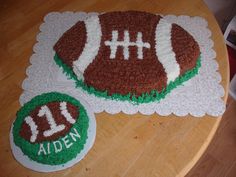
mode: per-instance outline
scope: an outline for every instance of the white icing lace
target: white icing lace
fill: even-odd
[[[207,21],[200,17],[178,16],[168,15],[163,18],[172,23],[177,23],[193,35],[200,46],[202,61],[201,60],[202,65],[197,76],[196,76],[175,89],[164,99],[159,102],[148,103],[138,105],[134,105],[126,101],[107,100],[103,98],[99,98],[89,94],[79,88],[75,88],[74,80],[69,79],[63,74],[62,69],[57,66],[53,59],[55,53],[53,49],[53,46],[64,32],[74,25],[79,20],[85,20],[88,16],[92,16],[97,13],[78,13],[67,12],[63,13],[49,13],[44,19],[45,22],[40,26],[40,32],[37,36],[37,42],[33,48],[34,54],[30,57],[31,66],[28,67],[26,71],[28,77],[24,81],[22,85],[24,91],[20,98],[20,102],[22,105],[27,102],[35,96],[45,92],[56,91],[68,94],[76,98],[81,97],[88,102],[91,108],[97,113],[105,111],[111,114],[119,113],[121,111],[127,114],[134,114],[138,112],[147,115],[152,114],[156,112],[160,115],[167,116],[173,113],[178,116],[184,116],[188,114],[197,117],[201,117],[207,114],[217,117],[223,114],[225,110],[225,105],[222,99],[224,95],[224,88],[220,85],[221,79],[218,69],[218,64],[216,60],[216,52],[212,49],[213,45],[213,41],[210,39],[211,33],[207,26]]]

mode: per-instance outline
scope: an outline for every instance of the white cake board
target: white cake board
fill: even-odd
[[[96,135],[96,122],[95,117],[93,112],[91,112],[91,109],[86,102],[79,99],[79,101],[84,107],[87,112],[89,118],[88,137],[84,146],[84,150],[83,148],[78,155],[73,159],[64,164],[60,165],[48,165],[40,163],[37,162],[30,159],[29,158],[28,156],[24,155],[20,148],[17,146],[15,144],[13,140],[13,133],[12,131],[13,127],[13,123],[10,132],[10,145],[14,156],[16,160],[20,163],[25,167],[38,172],[52,172],[66,169],[74,165],[84,158],[85,156],[92,147],[94,143]]]
[[[84,20],[95,13],[77,13],[69,12],[61,13],[53,12],[55,13],[50,13],[44,18],[44,22],[40,27],[40,32],[37,36],[37,42],[33,48],[34,54],[30,57],[31,66],[28,67],[26,71],[28,77],[24,81],[22,85],[23,90],[24,90],[20,98],[20,102],[22,105],[35,96],[43,93],[53,91],[64,92],[71,95],[76,98],[81,97],[86,100],[95,113],[99,113],[105,111],[111,114],[115,114],[121,112],[121,111],[127,114],[134,114],[139,112],[145,115],[156,113],[163,116],[174,114],[178,116],[182,116],[191,115],[197,117],[201,117],[207,114],[212,116],[219,117],[225,112],[225,104],[222,98],[224,95],[224,90],[220,83],[221,81],[221,76],[218,71],[219,66],[216,60],[216,53],[212,48],[214,44],[210,37],[211,37],[211,33],[207,26],[207,21],[200,17],[178,16],[168,15],[164,17],[167,21],[177,23],[189,32],[199,44],[201,53],[201,62],[202,66],[199,70],[199,74],[175,89],[163,99],[159,102],[155,102],[135,105],[127,101],[108,100],[91,95],[79,88],[75,88],[75,84],[73,80],[69,79],[63,74],[62,69],[58,67],[53,58],[55,54],[53,47],[63,33],[76,23],[79,20]]]

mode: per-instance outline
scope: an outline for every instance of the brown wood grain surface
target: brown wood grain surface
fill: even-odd
[[[155,13],[196,16],[200,16],[204,18],[208,21],[209,28],[212,32],[212,36],[219,66],[219,71],[222,77],[222,84],[226,92],[223,99],[226,101],[228,92],[229,76],[229,69],[226,50],[223,37],[214,17],[203,2],[199,0],[190,1],[186,0],[173,1],[169,0],[128,0],[124,1],[116,0],[80,0],[76,1],[60,0],[47,0],[32,1],[20,0],[16,1],[11,0],[0,3],[0,101],[0,135],[1,139],[0,146],[0,166],[1,176],[5,176],[36,177],[40,176],[51,177],[68,176],[121,177],[166,177],[183,176],[188,172],[201,156],[211,140],[222,118],[214,118],[210,116],[205,116],[201,119],[188,116],[181,118],[174,116],[162,117],[156,114],[149,116],[145,116],[138,114],[132,116],[121,113],[114,115],[104,113],[96,114],[97,126],[96,142],[88,154],[82,161],[71,168],[59,172],[47,173],[40,173],[29,170],[25,168],[15,161],[11,153],[9,142],[9,131],[11,124],[15,118],[15,113],[20,107],[18,99],[22,92],[21,85],[25,77],[25,69],[30,65],[29,59],[32,54],[32,48],[36,41],[36,36],[39,31],[39,26],[43,21],[43,17],[48,13],[54,11],[84,11],[89,12],[93,11],[100,12],[119,10],[141,10]]]
[[[222,120],[215,134],[213,139],[205,152],[197,163],[190,171],[185,177],[235,177],[236,175],[236,120],[235,122],[236,114],[236,101],[230,96],[227,101],[227,108],[222,118]]]

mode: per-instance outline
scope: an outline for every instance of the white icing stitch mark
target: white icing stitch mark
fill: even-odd
[[[74,124],[75,122],[75,118],[74,120],[69,112],[68,113],[67,107],[67,103],[65,102],[60,102],[60,107],[61,113],[66,119],[69,123]]]
[[[126,29],[124,32],[124,41],[118,41],[118,31],[114,30],[113,32],[112,30],[112,37],[111,41],[105,41],[105,45],[110,47],[110,58],[113,59],[116,57],[116,54],[118,46],[122,46],[123,47],[123,51],[124,59],[127,60],[129,59],[129,46],[136,46],[138,49],[137,54],[138,54],[137,58],[139,59],[143,59],[143,48],[150,48],[150,44],[147,42],[143,42],[142,37],[142,33],[140,32],[137,33],[137,37],[136,42],[130,42],[130,38],[129,33]]]
[[[123,46],[123,51],[124,59],[128,60],[129,56],[129,46],[130,40],[129,33],[126,29],[124,32],[124,40],[123,44],[125,45],[122,45],[122,43],[119,45]],[[117,43],[112,44],[115,45],[116,45],[116,50],[118,46]]]
[[[32,117],[28,116],[25,118],[25,122],[30,126],[30,129],[32,134],[30,138],[30,142],[32,142],[32,143],[36,141],[38,133],[39,133],[37,129],[37,126],[33,120]]]
[[[114,59],[116,55],[117,45],[113,45],[116,43],[117,43],[118,37],[118,31],[112,31],[112,40],[110,41],[105,41],[105,45],[110,46],[110,52],[111,50],[110,57],[112,59]]]
[[[87,38],[86,41],[84,48],[81,54],[77,60],[73,62],[73,70],[78,77],[82,79],[83,79],[83,74],[86,69],[90,63],[94,60],[98,52],[100,47],[101,37],[102,36],[101,27],[98,16],[93,16],[84,21],[85,22]]]
[[[159,22],[156,27],[155,36],[155,45],[156,55],[158,58],[158,59],[163,66],[167,75],[167,83],[171,82],[169,81],[173,81],[179,76],[180,72],[180,68],[179,65],[176,60],[175,54],[172,47],[171,38],[171,34],[172,24],[169,23],[162,18]]]
[[[44,107],[43,105],[39,111],[38,115],[39,117],[43,117],[45,115],[47,120],[50,127],[50,129],[43,132],[43,135],[46,137],[53,135],[55,133],[62,131],[65,127],[65,125],[63,124],[57,125],[54,118],[53,117],[51,112],[47,106],[45,105]]]

